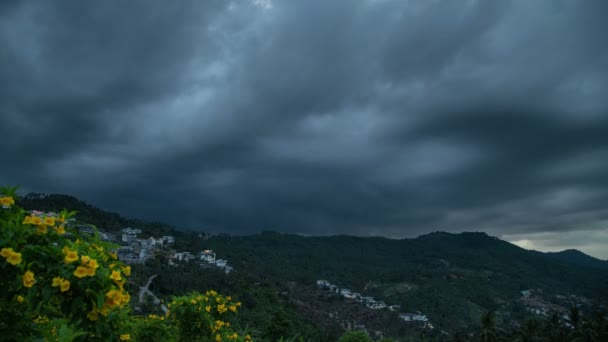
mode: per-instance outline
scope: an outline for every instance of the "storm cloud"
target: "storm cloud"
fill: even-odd
[[[49,2],[7,1],[0,5],[0,154],[0,184],[21,185],[21,192],[67,193],[122,215],[169,222],[180,228],[241,234],[269,230],[306,234],[346,234],[409,237],[433,231],[484,231],[533,249],[577,248],[608,259],[608,106],[608,46],[606,42],[608,4],[604,1],[416,1],[364,0],[360,1],[214,0],[210,1]]]

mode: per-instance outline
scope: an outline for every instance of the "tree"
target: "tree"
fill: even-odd
[[[481,324],[480,341],[485,342],[492,342],[497,341],[497,330],[495,320],[496,316],[494,311],[490,311],[483,314],[481,318]]]

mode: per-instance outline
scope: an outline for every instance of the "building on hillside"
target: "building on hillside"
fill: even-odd
[[[174,259],[181,261],[190,261],[196,258],[189,252],[187,250],[186,252],[182,252],[174,253],[175,254],[171,257]]]
[[[94,226],[93,225],[85,224],[80,224],[75,226],[79,234],[84,235],[88,235],[90,236],[95,234],[96,230]]]
[[[424,315],[416,313],[403,313],[398,316],[401,318],[401,319],[407,322],[413,321],[428,322],[428,318]]]
[[[332,285],[331,284],[329,281],[325,280],[317,280],[317,286],[320,288],[328,287]]]
[[[139,254],[131,247],[124,246],[119,248],[116,252],[118,259],[123,262],[129,264],[134,264],[138,262],[139,258]]]
[[[174,244],[174,237],[172,236],[164,236],[161,238],[163,241],[163,245],[165,245],[165,246]]]
[[[214,251],[210,250],[205,250],[201,252],[199,256],[200,260],[204,261],[208,263],[214,264],[216,261],[216,254]]]
[[[366,306],[371,309],[377,310],[386,308],[388,306],[382,301],[378,301],[374,303],[368,303]]]

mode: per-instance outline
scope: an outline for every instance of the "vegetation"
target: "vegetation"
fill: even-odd
[[[21,253],[22,260],[37,261],[31,266],[40,296],[52,289],[50,300],[41,302],[48,323],[42,324],[33,307],[22,311],[18,305],[29,305],[29,289],[24,288],[23,279],[26,269],[14,269],[10,279],[4,276],[0,312],[12,322],[20,321],[23,325],[14,330],[9,323],[0,322],[0,334],[20,333],[17,339],[59,335],[82,339],[118,339],[122,336],[137,340],[196,340],[215,339],[214,330],[217,325],[224,329],[220,338],[227,340],[236,332],[241,340],[248,334],[257,341],[366,341],[371,339],[365,332],[347,332],[343,321],[363,323],[372,336],[388,336],[408,341],[606,341],[605,305],[608,301],[608,272],[601,261],[575,251],[553,254],[528,251],[482,233],[433,233],[414,239],[361,238],[348,236],[308,237],[270,232],[248,236],[208,235],[178,231],[168,225],[127,219],[115,214],[105,212],[69,196],[32,194],[19,199],[14,196],[14,189],[6,189],[2,204],[11,202],[10,208],[0,209],[1,224],[0,247],[9,249],[6,260],[16,260],[14,253]],[[65,312],[54,297],[74,293],[94,277],[77,278],[73,273],[82,260],[64,263],[63,245],[100,263],[95,275],[105,279],[90,290],[105,295],[113,286],[120,291],[120,284],[109,278],[116,269],[124,279],[126,266],[111,260],[112,255],[88,254],[88,245],[102,246],[106,252],[114,247],[102,243],[97,237],[80,236],[66,227],[67,235],[47,228],[47,234],[37,234],[38,226],[22,223],[26,214],[11,201],[26,208],[57,212],[66,207],[78,210],[77,219],[114,231],[127,226],[136,227],[153,236],[170,234],[176,236],[175,249],[197,252],[208,247],[229,261],[236,269],[228,276],[218,269],[203,269],[196,264],[186,263],[168,266],[170,250],[160,250],[154,258],[144,265],[133,265],[129,279],[122,287],[121,297],[153,275],[158,274],[152,285],[154,293],[172,306],[168,316],[151,302],[136,305],[131,302],[112,309],[107,317],[98,313],[98,321],[81,320],[66,307]],[[326,279],[337,285],[401,306],[403,312],[420,311],[428,316],[436,329],[431,330],[400,320],[395,312],[368,309],[316,287],[316,279]],[[573,306],[568,313],[553,313],[545,318],[527,311],[521,300],[521,290],[542,288],[544,297],[564,296],[564,306]],[[55,248],[44,252],[52,257],[40,261],[26,249]],[[59,265],[59,286],[53,287],[50,262]],[[21,231],[30,228],[26,241],[7,236],[11,230]],[[84,297],[80,313],[90,313],[89,297]],[[232,298],[239,298],[238,319],[231,310]],[[71,282],[69,291],[61,293],[61,279]],[[224,296],[208,294],[200,289],[220,289]],[[204,297],[217,302],[207,312]],[[575,303],[577,296],[585,296],[590,304]],[[13,265],[6,261],[0,270],[5,274]],[[218,312],[217,298],[224,301],[223,313]]]
[[[0,271],[3,275],[0,281],[0,337],[9,340],[55,340],[62,341],[85,340],[114,341],[122,340],[155,341],[177,340],[184,341],[252,341],[251,337],[241,329],[234,329],[229,321],[230,315],[236,313],[241,304],[212,290],[202,294],[195,292],[173,299],[171,308],[164,317],[153,315],[145,317],[133,315],[129,306],[130,298],[126,278],[131,274],[131,268],[117,260],[111,250],[115,247],[100,240],[97,235],[82,235],[68,226],[67,221],[76,213],[63,211],[57,215],[29,215],[26,211],[15,206],[15,188],[2,188],[0,198],[0,249],[4,262],[0,262]]]

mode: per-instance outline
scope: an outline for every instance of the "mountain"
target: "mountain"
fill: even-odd
[[[608,303],[608,270],[566,262],[536,251],[529,251],[484,233],[469,233],[453,234],[441,232],[424,235],[418,238],[397,240],[374,237],[370,238],[348,236],[310,237],[270,232],[248,236],[218,236],[202,242],[205,247],[215,250],[234,265],[260,277],[268,283],[279,284],[288,281],[312,286],[317,279],[327,280],[336,285],[398,305],[407,312],[423,312],[435,324],[448,331],[470,326],[471,322],[477,322],[482,313],[492,309],[498,311],[505,322],[525,318],[529,308],[521,300],[523,290],[540,289],[543,294],[539,306],[565,309],[574,304],[576,297],[585,297],[588,302]],[[295,297],[301,302],[314,301],[315,294]],[[555,298],[561,298],[561,303],[552,306]],[[306,288],[300,288],[296,293],[307,293]]]
[[[580,266],[599,269],[608,270],[608,261],[598,259],[588,255],[580,251],[573,249],[570,249],[558,252],[554,252],[544,253],[547,257],[567,263]]]
[[[168,225],[129,219],[99,209],[69,196],[31,194],[18,200],[18,204],[27,209],[58,210],[65,208],[80,211],[76,218],[109,230],[117,230],[125,226],[140,228],[150,235],[157,235],[172,232],[176,237],[176,249],[198,252],[203,249],[213,249],[219,258],[226,259],[235,269],[233,277],[243,277],[232,290],[252,300],[250,284],[259,284],[283,296],[286,310],[296,310],[304,322],[312,322],[320,331],[322,336],[339,324],[362,322],[367,327],[395,335],[402,335],[405,323],[399,319],[397,313],[371,309],[344,301],[342,297],[317,288],[316,280],[324,279],[338,286],[384,301],[390,305],[399,305],[402,312],[422,312],[440,330],[451,332],[476,326],[483,312],[496,310],[500,324],[512,324],[523,319],[539,308],[565,311],[568,307],[582,303],[608,303],[608,269],[605,262],[573,250],[556,253],[545,253],[527,250],[482,232],[452,233],[436,232],[409,239],[391,239],[379,237],[331,236],[303,236],[269,231],[247,236],[233,236],[225,234],[201,238],[199,234],[180,232]],[[161,273],[158,278],[161,292],[169,293],[180,289],[170,287],[179,282]],[[522,291],[533,289],[536,296],[532,304],[522,300]],[[227,282],[219,279],[218,288]],[[158,266],[163,271],[167,266]]]
[[[78,212],[77,217],[80,221],[95,225],[107,231],[114,232],[126,227],[137,227],[146,231],[147,234],[160,235],[175,233],[176,231],[174,227],[170,225],[162,223],[128,218],[123,217],[119,214],[103,210],[72,196],[60,194],[46,194],[30,193],[17,199],[17,205],[28,210],[41,210],[47,212],[58,212],[64,209]]]

